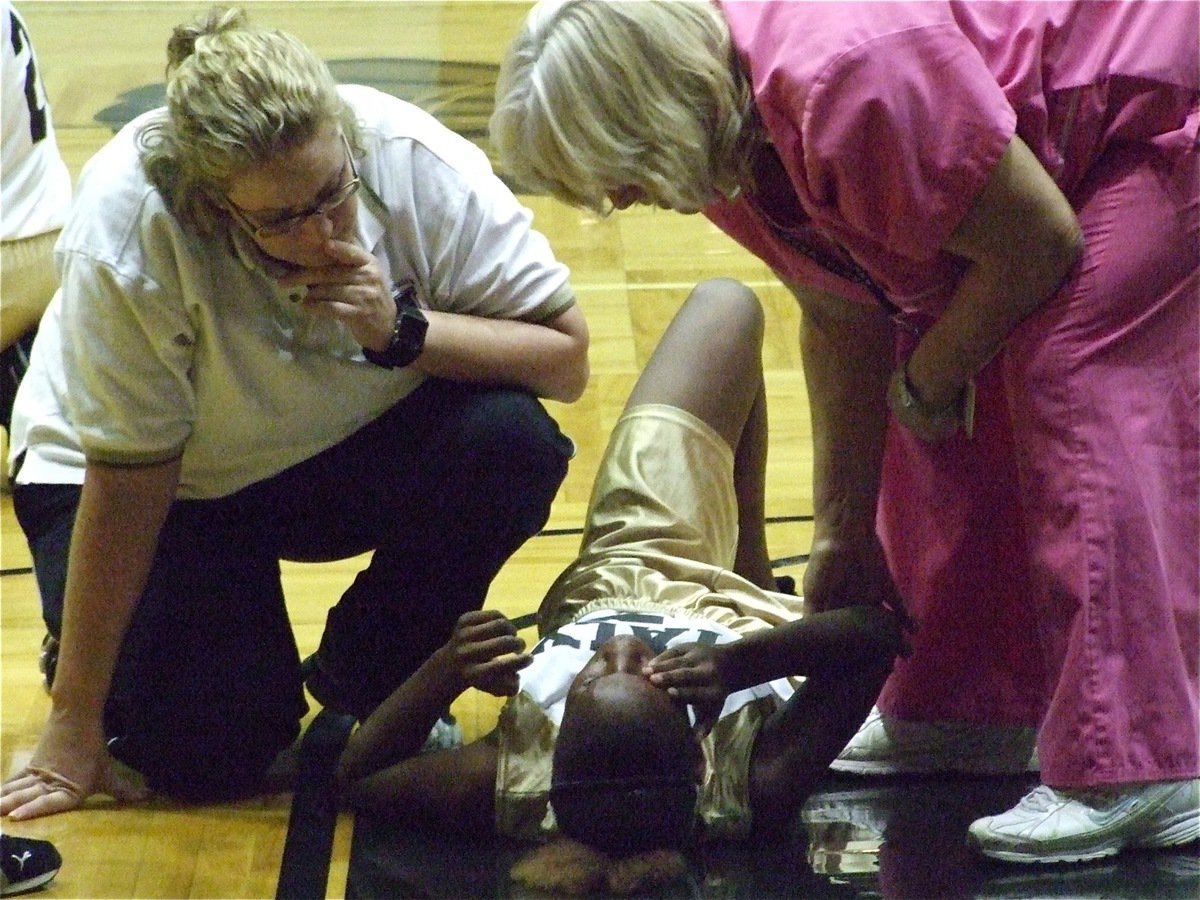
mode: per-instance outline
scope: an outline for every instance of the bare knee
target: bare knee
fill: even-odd
[[[711,317],[719,333],[733,339],[735,344],[757,346],[761,344],[764,330],[764,316],[761,303],[754,291],[740,281],[723,277],[704,280],[694,288],[687,301],[688,305],[701,307],[705,316]]]

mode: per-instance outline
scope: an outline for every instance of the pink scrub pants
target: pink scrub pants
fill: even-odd
[[[1146,144],[1109,148],[1071,195],[1087,243],[1083,259],[1059,292],[1014,332],[1002,354],[979,376],[976,436],[929,447],[894,425],[888,441],[878,525],[896,579],[921,624],[911,659],[901,661],[878,699],[883,712],[908,720],[1041,725],[1038,745],[1044,782],[1070,789],[1200,776],[1198,673],[1200,666],[1200,495],[1198,491],[1200,364],[1200,183],[1196,147],[1170,152]]]

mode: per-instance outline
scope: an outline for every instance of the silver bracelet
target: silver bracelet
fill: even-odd
[[[910,380],[907,370],[908,359],[904,360],[894,377],[899,408],[897,411],[901,419],[906,425],[918,419],[928,422],[952,418],[960,424],[968,438],[973,437],[975,402],[975,387],[974,378],[968,381],[957,398],[944,406],[936,407],[929,404],[921,398]]]

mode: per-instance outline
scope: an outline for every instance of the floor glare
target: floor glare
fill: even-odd
[[[1128,852],[1097,862],[1067,865],[1016,865],[987,860],[966,844],[966,827],[975,817],[1009,809],[1035,782],[1028,778],[856,778],[833,775],[804,807],[789,833],[778,841],[713,844],[693,852],[687,876],[649,896],[665,898],[818,898],[912,898],[918,900],[937,898],[1118,898],[1136,900],[1200,897],[1200,858],[1195,844],[1169,850]],[[526,849],[503,841],[452,841],[361,818],[356,827],[347,890],[347,897],[536,897],[508,880],[508,869]]]

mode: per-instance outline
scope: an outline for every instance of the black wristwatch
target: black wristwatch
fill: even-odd
[[[390,343],[384,351],[378,352],[364,347],[363,352],[366,359],[375,365],[386,368],[400,368],[410,365],[422,352],[429,321],[416,303],[415,289],[411,283],[393,285],[392,296],[396,306],[396,317]]]

